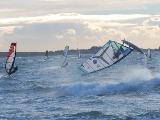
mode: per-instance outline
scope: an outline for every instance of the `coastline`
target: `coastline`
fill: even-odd
[[[81,54],[93,54],[97,52],[101,47],[94,46],[89,49],[81,49],[77,50],[73,49],[69,50],[69,53],[67,54],[72,55],[76,55],[78,52],[79,50]],[[43,52],[17,52],[17,57],[24,57],[39,56],[44,56],[45,55],[45,51]],[[63,50],[58,50],[56,51],[49,51],[49,56],[56,55],[62,55],[63,54]],[[0,52],[0,57],[6,57],[8,53],[9,52]],[[151,51],[160,51],[160,49],[151,49]],[[141,49],[145,52],[148,50],[146,49]]]

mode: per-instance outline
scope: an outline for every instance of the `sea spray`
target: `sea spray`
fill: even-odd
[[[135,93],[139,93],[151,91],[157,89],[160,84],[160,75],[158,74],[154,74],[148,69],[144,67],[140,66],[137,66],[133,67],[132,65],[131,69],[127,70],[127,74],[120,75],[123,76],[119,82],[115,84],[107,83],[101,83],[97,82],[87,83],[83,82],[75,83],[67,85],[62,85],[58,91],[59,95],[68,96],[85,96],[102,95],[106,95],[123,94],[127,94],[135,92]]]
[[[120,77],[122,81],[130,81],[134,80],[138,81],[142,80],[142,81],[146,80],[150,80],[154,78],[155,77],[150,69],[147,68],[143,66],[137,65],[132,66],[134,65],[130,66],[128,66],[125,70],[126,72],[121,73],[123,74],[119,74],[119,78]]]

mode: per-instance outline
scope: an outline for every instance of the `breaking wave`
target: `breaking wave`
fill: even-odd
[[[137,69],[134,68],[127,72],[127,74],[123,76],[119,82],[120,83],[101,83],[97,82],[91,83],[85,83],[83,82],[66,85],[61,86],[59,90],[58,89],[58,94],[65,96],[77,96],[98,95],[110,95],[119,94],[140,93],[145,93],[153,91],[158,90],[160,89],[160,74],[153,74],[149,69],[145,68],[138,67]]]

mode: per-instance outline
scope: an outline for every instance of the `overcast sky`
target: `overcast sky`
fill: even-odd
[[[0,51],[8,51],[8,48],[11,42],[17,42],[18,51],[35,51],[56,50],[63,49],[66,44],[70,46],[71,49],[84,48],[89,48],[92,46],[99,46],[104,44],[110,39],[115,40],[119,42],[125,38],[130,41],[142,48],[158,48],[160,45],[160,0],[0,0]]]

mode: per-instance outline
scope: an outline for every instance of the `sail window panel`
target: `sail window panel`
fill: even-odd
[[[118,45],[114,42],[112,42],[112,45],[113,49],[117,50],[121,47]]]
[[[82,65],[84,66],[85,70],[89,72],[94,71],[92,67],[87,63],[86,62]]]
[[[107,53],[110,59],[111,58],[113,61],[114,53],[114,52],[111,46],[108,48],[108,49]]]
[[[106,52],[103,56],[103,57],[109,64],[109,65],[113,63],[113,61],[107,53]]]
[[[106,48],[102,48],[94,55],[96,56],[100,56],[103,52],[105,49]]]
[[[99,61],[103,67],[104,68],[109,66],[109,65],[105,63],[102,59],[99,59]]]
[[[96,56],[100,56],[103,52],[109,45],[109,43],[108,43],[102,47],[95,55]]]

